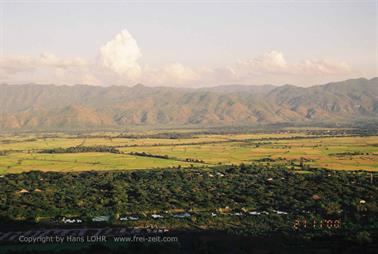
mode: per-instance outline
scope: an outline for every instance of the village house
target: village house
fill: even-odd
[[[153,214],[150,216],[154,219],[158,219],[165,218],[161,215],[157,214]]]
[[[173,217],[178,218],[187,218],[191,216],[189,213],[185,212],[186,213],[182,213],[173,215]]]
[[[97,216],[91,219],[93,220],[91,221],[96,222],[108,222],[110,220],[110,216]]]

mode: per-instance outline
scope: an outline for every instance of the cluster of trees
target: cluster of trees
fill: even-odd
[[[51,154],[56,153],[76,153],[95,152],[103,152],[120,154],[121,153],[118,149],[114,147],[104,146],[74,146],[76,147],[62,148],[54,148],[41,150],[39,153],[49,153]]]
[[[202,163],[204,164],[205,162],[203,160],[191,158],[180,159],[175,157],[171,157],[167,155],[163,155],[153,154],[145,152],[132,152],[128,153],[131,155],[138,156],[148,157],[164,159],[169,159],[183,161],[187,162]]]
[[[191,158],[185,158],[185,160],[183,161],[190,162],[201,163],[205,163],[205,161],[203,160]]]
[[[254,234],[279,229],[290,231],[290,225],[297,216],[308,216],[308,218],[341,218],[345,232],[356,232],[364,228],[378,230],[378,198],[377,173],[369,174],[362,172],[348,172],[321,170],[316,170],[306,174],[299,174],[285,167],[254,165],[241,165],[239,166],[226,166],[209,169],[174,169],[126,172],[92,172],[70,173],[44,172],[35,171],[19,174],[9,174],[0,178],[0,216],[12,220],[26,220],[37,221],[41,218],[50,218],[76,216],[87,218],[100,215],[109,215],[115,218],[123,214],[163,213],[167,211],[181,210],[199,214],[190,218],[188,226],[209,226],[209,222],[217,230],[228,230],[234,225],[245,234]],[[265,211],[270,213],[263,218],[256,216],[237,217],[233,216],[216,217],[204,216],[202,212],[219,212],[228,211],[232,212]],[[273,210],[286,211],[288,217],[276,215]],[[179,222],[164,222],[177,226]]]
[[[19,143],[26,142],[34,142],[38,140],[37,138],[30,138],[26,139],[2,139],[0,142],[0,143],[5,144]]]
[[[156,158],[165,159],[169,159],[171,158],[167,155],[161,155],[153,154],[145,152],[131,152],[128,154],[136,156],[149,157]]]
[[[365,153],[357,151],[352,151],[354,152],[346,152],[338,153],[334,153],[328,154],[331,156],[350,156],[365,155],[369,155],[369,153]]]
[[[307,134],[311,135],[322,136],[367,136],[376,135],[378,134],[378,130],[376,126],[377,125],[372,124],[371,126],[367,125],[361,128],[350,128],[344,129],[340,128],[336,129],[316,130],[317,129],[311,130],[306,130]]]
[[[116,137],[118,138],[139,139],[151,138],[152,139],[189,139],[194,138],[192,133],[182,133],[172,132],[170,133],[161,133],[151,134],[139,135],[135,135],[129,134],[131,135],[123,134],[122,134]]]
[[[265,158],[257,159],[256,162],[275,162],[276,160],[269,157],[263,157]]]

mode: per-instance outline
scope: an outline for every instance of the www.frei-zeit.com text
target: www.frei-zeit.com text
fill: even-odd
[[[18,242],[27,244],[52,243],[80,243],[89,242],[94,243],[112,241],[122,243],[134,243],[132,242],[139,243],[155,243],[153,242],[160,243],[174,243],[179,241],[178,237],[174,236],[142,236],[138,235],[128,236],[115,236],[111,237],[107,236],[52,236],[30,237],[22,235],[18,237]]]

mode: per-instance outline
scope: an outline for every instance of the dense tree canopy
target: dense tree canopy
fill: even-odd
[[[232,217],[239,225],[250,233],[275,229],[279,225],[286,225],[293,221],[274,215],[276,211],[283,211],[291,218],[307,216],[309,218],[343,218],[345,225],[351,229],[366,225],[377,228],[378,207],[377,202],[378,198],[377,175],[366,172],[317,170],[301,173],[285,168],[254,165],[242,165],[238,166],[228,166],[210,169],[189,169],[143,170],[128,172],[98,172],[62,173],[33,171],[28,173],[4,175],[0,179],[0,216],[13,220],[28,220],[37,221],[41,218],[55,218],[75,216],[89,219],[99,215],[111,215],[113,219],[123,214],[146,214],[176,211],[190,211],[193,215],[190,220],[207,225],[210,219],[203,215],[212,212],[238,212],[263,211],[271,214],[263,220],[243,220]],[[218,218],[213,227],[227,228],[224,220]]]

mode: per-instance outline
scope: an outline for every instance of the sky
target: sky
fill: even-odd
[[[83,84],[108,86],[115,85],[132,86],[139,83],[150,86],[200,87],[233,84],[257,85],[270,84],[278,85],[289,84],[308,86],[359,77],[371,78],[378,75],[378,41],[377,36],[378,0],[340,1],[325,1],[321,0],[303,1],[137,1],[0,1],[0,83],[17,84],[29,83],[66,85]]]

